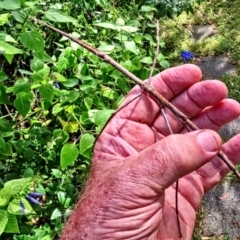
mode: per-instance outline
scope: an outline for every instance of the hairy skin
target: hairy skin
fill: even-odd
[[[183,235],[182,239],[191,239],[196,218],[196,212],[201,202],[203,195],[212,188],[226,175],[229,170],[221,160],[215,155],[222,148],[226,155],[236,164],[240,162],[240,135],[236,136],[222,146],[221,140],[216,132],[209,130],[203,130],[187,133],[182,125],[170,111],[166,109],[166,113],[171,126],[175,134],[170,137],[166,125],[157,105],[146,93],[130,104],[116,115],[108,125],[95,145],[91,170],[84,194],[78,203],[63,232],[61,239],[68,240],[96,239],[101,240],[122,240],[126,239],[137,240],[153,240],[180,239],[175,210],[175,183],[179,178],[179,213],[181,230]],[[157,75],[152,79],[151,84],[165,97],[192,119],[200,128],[217,130],[223,125],[238,117],[240,113],[239,103],[230,99],[225,99],[228,91],[222,82],[216,80],[200,82],[201,72],[196,66],[189,64],[167,70]],[[139,92],[139,87],[135,87],[124,100],[125,104]]]

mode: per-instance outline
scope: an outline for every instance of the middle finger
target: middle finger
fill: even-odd
[[[208,81],[200,82],[196,83],[180,94],[173,99],[171,103],[186,115],[190,118],[197,116],[204,109],[215,104],[224,99],[227,95],[227,89],[225,85],[221,82],[216,80]],[[172,129],[174,133],[178,133],[182,128],[182,124],[180,121],[169,109],[165,108],[166,116]],[[153,123],[152,127],[165,136],[169,134],[169,131],[165,123],[165,121],[162,115],[159,115]]]

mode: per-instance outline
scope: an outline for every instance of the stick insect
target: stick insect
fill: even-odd
[[[130,103],[136,99],[145,92],[149,93],[151,97],[158,105],[166,123],[170,134],[173,134],[165,113],[164,111],[164,107],[168,108],[181,122],[186,129],[190,131],[195,130],[199,130],[199,128],[184,114],[179,110],[160,94],[157,91],[157,90],[150,86],[149,82],[150,83],[154,66],[151,71],[149,79],[145,82],[140,79],[123,67],[108,55],[105,53],[96,49],[83,41],[78,39],[75,37],[40,20],[33,18],[33,20],[42,25],[47,27],[52,30],[66,37],[70,40],[78,44],[84,48],[91,52],[100,58],[104,61],[110,64],[130,79],[140,86],[141,91],[134,98],[114,112],[108,120],[96,139],[96,141],[107,125],[115,115]],[[237,170],[233,164],[228,158],[221,150],[217,155],[229,168],[240,180],[240,174]],[[176,187],[176,211],[177,221],[179,233],[179,237],[182,237],[179,218],[178,213],[178,196],[177,192],[179,182],[177,180]],[[157,29],[159,28],[158,21],[157,23]],[[158,53],[158,48],[155,52]],[[156,55],[154,59],[156,61]],[[159,48],[159,46],[156,47]]]

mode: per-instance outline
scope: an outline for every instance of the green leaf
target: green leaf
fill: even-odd
[[[62,171],[61,171],[58,169],[51,169],[52,175],[56,177],[56,178],[60,178],[62,175]]]
[[[20,94],[22,95],[18,96],[17,97],[14,101],[14,106],[21,115],[25,118],[30,110],[31,108],[31,102],[28,95]]]
[[[118,18],[116,22],[118,25],[123,26],[125,25],[125,23],[124,19],[120,18]]]
[[[6,226],[4,230],[4,232],[9,233],[20,233],[18,224],[17,217],[14,215],[8,213],[8,221]]]
[[[151,6],[144,5],[142,6],[141,7],[140,11],[145,12],[157,11],[156,10],[155,8]]]
[[[96,83],[91,83],[87,84],[81,84],[80,86],[80,90],[88,94],[90,94],[95,91],[96,91],[97,87]]]
[[[94,123],[94,121],[93,117],[95,113],[99,111],[100,110],[95,109],[91,109],[86,112],[83,112],[80,118],[80,120],[83,115],[83,118],[84,122],[87,121],[87,123],[84,124],[87,124],[92,123],[90,124]],[[88,121],[89,121],[91,122],[88,123]]]
[[[50,9],[45,12],[44,13],[46,18],[51,21],[58,22],[66,22],[64,23],[68,22],[77,23],[77,19],[74,18],[68,15],[67,15],[59,10],[55,9]]]
[[[146,64],[152,64],[153,63],[153,59],[150,57],[145,57],[139,61]]]
[[[137,19],[134,19],[127,21],[127,25],[132,26],[136,26],[140,25],[140,23]]]
[[[2,84],[4,83],[0,83],[0,104],[9,104],[9,100],[7,95],[6,92],[5,86]]]
[[[12,148],[12,147],[10,143],[6,143],[6,147],[5,150],[2,151],[2,154],[6,156],[12,156],[13,155]]]
[[[54,89],[52,85],[50,84],[42,84],[40,88],[39,89],[40,94],[49,102],[52,103],[54,95]]]
[[[52,240],[52,235],[45,235],[45,236],[40,239],[42,240]]]
[[[148,40],[151,46],[155,46],[156,44],[154,40],[153,39],[152,35],[151,35],[147,33],[145,35],[144,33],[144,37],[143,35],[144,39]]]
[[[11,64],[14,57],[14,55],[12,54],[4,54],[4,56],[8,62],[10,64]]]
[[[39,183],[36,189],[36,192],[43,193],[41,194],[46,195],[46,191],[44,191],[48,189],[46,188],[41,184]],[[44,178],[47,176],[45,175],[46,176],[41,176]]]
[[[5,183],[3,188],[0,193],[0,196],[12,196],[19,193],[20,192],[27,187],[28,187],[32,179],[33,178],[20,178],[22,179],[17,179],[11,180]]]
[[[32,168],[29,167],[25,169],[23,175],[24,178],[33,177],[34,176],[34,172]]]
[[[80,96],[79,92],[73,91],[69,91],[69,95],[66,100],[66,103],[72,103],[76,101]],[[64,104],[64,102],[61,103]]]
[[[2,82],[8,79],[8,77],[6,73],[0,70],[0,82]]]
[[[8,204],[10,197],[11,196],[3,196],[5,197],[0,197],[0,206],[4,206]]]
[[[22,50],[19,49],[5,42],[1,41],[0,42],[0,53],[2,54],[13,55],[18,54],[22,54]]]
[[[43,69],[44,67],[44,63],[38,59],[37,58],[33,58],[35,59],[31,60],[30,64],[30,68],[34,73],[34,71],[37,72]]]
[[[40,70],[37,71],[45,77],[43,78],[47,78],[49,75],[51,69],[50,68],[47,64],[44,64],[44,67]]]
[[[50,57],[45,51],[42,52],[33,52],[33,56],[38,59],[44,62],[50,63],[54,63],[56,61]]]
[[[59,113],[63,110],[63,107],[60,106],[60,104],[57,104],[53,106],[52,113],[53,115],[57,115]]]
[[[72,205],[72,201],[71,197],[68,196],[65,200],[64,203],[63,207],[64,205],[64,208],[68,208]]]
[[[61,191],[57,192],[57,194],[58,200],[61,205],[64,205],[65,202],[67,197],[66,193],[62,191]]]
[[[22,79],[18,79],[15,83],[13,87],[13,94],[16,95],[19,93],[25,92],[29,92],[31,87],[31,84],[30,84],[28,79],[26,78],[20,78]]]
[[[101,95],[110,99],[113,100],[117,99],[119,95],[118,94],[116,91],[110,88],[105,87],[105,88],[101,90]]]
[[[161,53],[159,53],[157,58],[158,62],[162,62],[161,61],[166,59],[166,57]]]
[[[43,52],[44,48],[44,40],[40,33],[35,31],[31,31],[33,32],[26,32],[21,35],[20,40],[23,45],[30,50],[34,51],[35,52]]]
[[[100,66],[100,68],[101,72],[106,73],[110,72],[111,71],[115,69],[109,64],[105,62],[102,62]]]
[[[161,62],[160,60],[160,64],[159,62],[160,66],[161,66],[165,69],[169,68],[170,66],[169,62],[166,60],[162,60]]]
[[[1,137],[0,138],[0,151],[5,151],[6,147],[6,143],[5,140]]]
[[[3,32],[0,32],[0,40],[5,42],[9,42],[16,43],[17,45],[17,41],[11,36]]]
[[[20,0],[5,0],[1,2],[0,3],[0,8],[8,10],[15,10],[20,8],[21,6]]]
[[[0,26],[4,25],[4,24],[8,23],[9,20],[8,19],[10,15],[9,13],[3,13],[5,14],[0,14]],[[1,1],[0,3],[1,5]]]
[[[24,198],[21,198],[19,201],[19,198],[14,198],[11,202],[10,201],[7,209],[8,213],[15,215],[22,215],[35,214],[35,213],[28,201]],[[24,214],[22,211],[20,207],[20,200],[21,200],[24,206]]]
[[[85,97],[84,99],[84,103],[87,109],[90,110],[93,103],[93,99],[89,97]]]
[[[68,58],[62,57],[58,60],[58,64],[57,62],[58,66],[58,72],[62,72],[62,71],[67,69],[69,62]]]
[[[60,155],[60,162],[61,168],[65,168],[73,163],[77,158],[79,154],[79,152],[75,144],[71,143],[67,143],[62,147]]]
[[[40,3],[38,2],[40,1],[31,1],[21,0],[21,1],[23,5],[23,1],[25,5],[31,8],[32,8]]]
[[[94,136],[88,133],[86,133],[81,137],[80,142],[80,154],[90,159],[90,156],[92,151],[91,151],[95,140]],[[86,150],[91,150],[89,151]]]
[[[68,79],[65,81],[61,83],[66,87],[70,88],[76,86],[77,85],[79,80],[74,78],[69,78],[71,79]]]
[[[51,75],[52,79],[58,81],[59,82],[63,82],[67,80],[63,75],[57,72],[53,72]]]
[[[98,50],[102,51],[108,54],[112,52],[116,46],[112,45],[100,45],[98,48]]]
[[[59,129],[55,129],[53,132],[53,136],[55,141],[57,145],[61,145],[67,142],[69,138],[69,135],[64,131]]]
[[[0,235],[3,233],[8,221],[8,214],[6,210],[4,210],[0,209],[0,217],[1,215],[0,220]]]
[[[131,33],[136,32],[139,30],[137,27],[129,26],[125,25],[127,26],[121,26],[121,30]]]
[[[102,22],[98,23],[94,23],[95,26],[98,26],[104,28],[111,29],[119,31],[121,30],[121,27],[114,23]]]
[[[41,106],[44,111],[48,111],[51,106],[51,103],[47,101],[43,100],[45,101],[41,101]],[[41,125],[41,122],[37,121],[36,122],[36,123]]]
[[[103,126],[107,121],[111,115],[114,111],[115,110],[100,110],[98,111],[94,114],[92,119],[95,124],[99,126]]]
[[[17,10],[11,12],[14,19],[19,22],[22,23],[23,23],[27,16],[26,10],[30,11],[27,9],[19,10],[21,9]]]
[[[43,74],[43,73],[38,72],[34,72],[31,76],[32,79],[36,82],[40,82],[44,80],[45,78]]]
[[[62,217],[62,213],[61,212],[57,207],[53,212],[50,219],[52,220]]]
[[[134,36],[134,41],[139,44],[142,44],[142,40],[143,36],[137,35]]]
[[[140,51],[139,50],[136,45],[134,41],[124,41],[125,48],[129,51],[130,51],[135,54],[138,55]]]
[[[3,118],[1,118],[0,121],[0,132],[12,132],[13,130],[11,125],[8,120],[7,120]]]
[[[78,122],[74,121],[76,122],[68,122],[64,121],[61,117],[58,117],[59,120],[63,128],[63,130],[67,132],[68,133],[73,133],[78,131],[79,127],[79,126]]]

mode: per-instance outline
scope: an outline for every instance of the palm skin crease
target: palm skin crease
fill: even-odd
[[[91,170],[85,192],[76,207],[62,234],[62,239],[144,239],[158,240],[173,239],[180,239],[175,209],[175,182],[180,179],[178,194],[180,224],[183,237],[181,239],[191,239],[196,218],[196,212],[201,202],[203,195],[212,188],[228,173],[229,169],[216,155],[221,148],[228,157],[236,164],[240,162],[240,135],[236,136],[223,145],[219,136],[214,131],[206,130],[201,130],[188,133],[181,123],[169,110],[165,109],[166,115],[175,135],[169,136],[168,129],[156,103],[150,98],[148,94],[144,93],[136,100],[123,109],[112,119],[95,144]],[[222,82],[215,80],[199,82],[201,78],[201,72],[196,66],[188,64],[179,67],[168,69],[152,78],[151,85],[192,120],[199,128],[217,130],[223,125],[238,117],[240,113],[239,103],[230,99],[226,99],[227,93],[227,88]],[[128,102],[141,90],[136,86],[127,96],[123,104]]]

